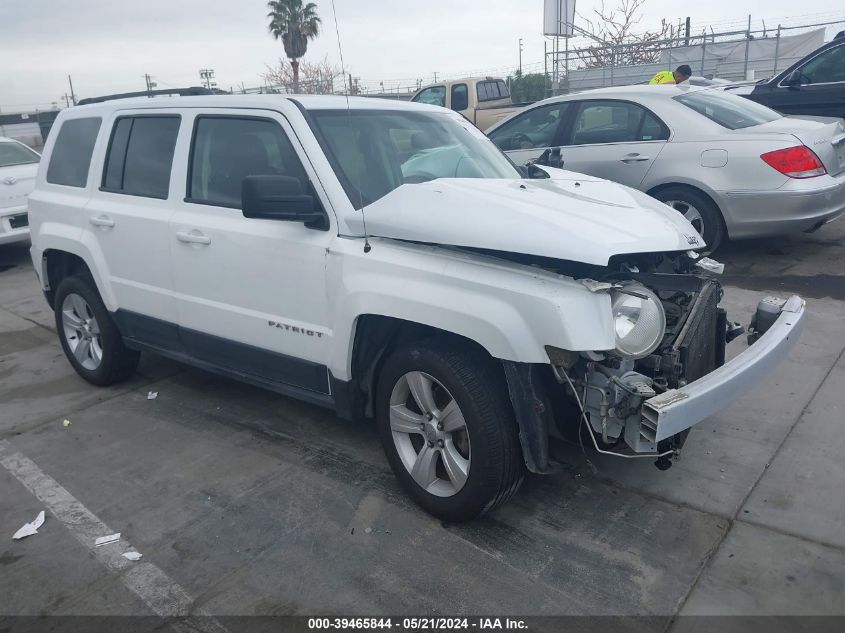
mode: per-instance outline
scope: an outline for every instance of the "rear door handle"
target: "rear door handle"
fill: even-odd
[[[102,215],[98,216],[89,218],[89,222],[93,225],[99,227],[107,228],[111,228],[115,226],[115,222],[111,218],[106,215]]]
[[[637,154],[628,154],[621,159],[621,162],[627,163],[636,162],[642,162],[650,160],[650,156],[644,156]]]
[[[211,242],[211,238],[196,230],[189,231],[180,231],[176,233],[176,237],[180,242],[187,243],[205,245],[209,245]]]

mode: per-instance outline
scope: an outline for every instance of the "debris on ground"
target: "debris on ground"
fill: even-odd
[[[19,540],[32,535],[36,534],[38,529],[44,524],[45,518],[45,512],[42,510],[33,521],[25,524],[13,535],[13,540]]]
[[[139,552],[131,551],[127,551],[122,554],[123,557],[131,561],[135,561],[139,560],[142,556]]]
[[[365,533],[369,534],[372,533],[372,529],[371,527],[367,527],[366,529],[365,527]]]
[[[63,427],[65,427],[66,428],[71,426],[72,424],[70,420],[66,419],[64,419],[63,422]]]
[[[118,541],[121,535],[120,533],[116,533],[106,536],[100,537],[95,540],[95,546],[99,547],[100,546]]]
[[[155,400],[158,396],[158,392],[150,391],[149,391],[147,395],[147,399],[150,400]]]

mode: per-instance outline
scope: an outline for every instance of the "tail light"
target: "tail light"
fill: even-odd
[[[827,173],[826,169],[816,154],[809,148],[802,145],[773,151],[761,155],[761,159],[779,172],[791,178],[808,178],[823,175]]]

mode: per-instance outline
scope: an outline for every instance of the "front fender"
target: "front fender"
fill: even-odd
[[[473,340],[495,358],[524,363],[549,363],[544,346],[549,345],[574,351],[612,349],[614,342],[609,295],[591,293],[578,282],[554,273],[490,257],[438,247],[371,238],[372,250],[366,254],[354,246],[343,252],[332,250],[328,260],[330,314],[334,314],[333,333],[334,343],[330,352],[329,366],[334,376],[346,380],[351,379],[351,360],[356,321],[362,314],[375,314],[423,324]]]

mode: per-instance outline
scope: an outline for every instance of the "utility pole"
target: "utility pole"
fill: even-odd
[[[199,70],[199,75],[204,86],[209,90],[217,86],[217,82],[213,81],[215,73],[213,69],[204,68]]]
[[[77,102],[76,97],[73,89],[72,80],[70,75],[68,75],[68,78],[70,90],[70,96],[74,106],[75,104],[76,106]]]
[[[144,75],[146,86],[146,91],[149,93],[155,88],[157,87],[157,83],[152,80],[152,76],[148,74]]]
[[[70,108],[70,98],[66,91],[63,97],[66,102],[66,107]]]
[[[523,42],[523,38],[519,38],[519,71],[520,77],[522,74],[522,62]]]

